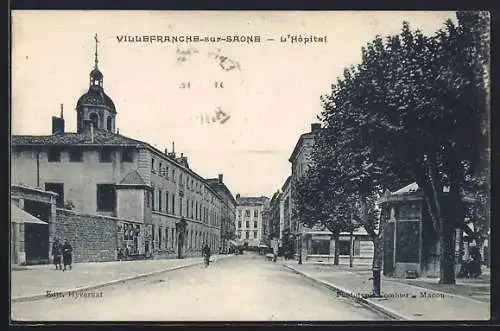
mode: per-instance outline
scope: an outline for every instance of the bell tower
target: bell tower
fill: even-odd
[[[116,111],[115,106],[110,97],[105,94],[103,87],[103,75],[99,69],[98,64],[98,45],[99,41],[96,33],[95,38],[95,52],[94,67],[90,74],[89,89],[87,93],[81,96],[77,103],[76,109],[77,113],[77,132],[83,132],[84,128],[84,122],[89,119],[94,127],[94,128],[111,132],[115,132],[116,124]]]

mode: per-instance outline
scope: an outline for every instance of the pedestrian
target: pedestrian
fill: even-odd
[[[53,243],[52,248],[53,263],[54,263],[56,270],[62,270],[61,257],[62,259],[62,247],[58,239],[56,238]]]
[[[70,270],[71,270],[72,266],[72,247],[68,242],[66,239],[63,246],[62,245],[63,259],[64,268],[63,271],[65,271],[67,267],[68,265]]]
[[[208,244],[205,244],[203,248],[202,253],[204,258],[205,266],[208,266],[210,259],[210,253],[211,255],[210,246],[209,248]]]

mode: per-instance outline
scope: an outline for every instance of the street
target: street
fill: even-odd
[[[365,308],[351,299],[343,297],[292,272],[278,263],[266,262],[263,257],[250,253],[215,262],[207,268],[199,265],[113,286],[97,289],[88,293],[75,293],[71,296],[66,293],[52,293],[50,298],[32,302],[12,303],[12,319],[19,321],[246,321],[351,320],[382,320],[387,318]]]

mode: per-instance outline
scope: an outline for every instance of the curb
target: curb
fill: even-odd
[[[318,284],[325,286],[331,290],[342,293],[344,296],[349,297],[353,299],[357,302],[372,310],[374,310],[387,316],[394,320],[401,320],[403,321],[412,319],[396,312],[372,301],[358,296],[353,295],[352,292],[332,284],[325,281],[320,280],[309,275],[308,274],[298,270],[291,266],[283,264],[286,267],[292,271]]]
[[[177,266],[166,269],[141,274],[122,278],[104,282],[97,284],[91,285],[60,291],[61,292],[85,291],[92,290],[109,286],[115,285],[129,281],[144,278],[151,276],[157,275],[163,273],[200,265],[204,263],[203,261],[195,263]],[[44,299],[49,299],[45,293],[41,294],[19,297],[15,298],[11,298],[11,303],[28,302],[36,301]],[[223,257],[222,259],[218,258],[218,259],[214,261],[223,260],[228,257]]]

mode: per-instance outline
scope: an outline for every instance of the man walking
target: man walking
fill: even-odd
[[[72,246],[69,244],[67,240],[65,240],[63,247],[62,245],[63,257],[63,261],[64,267],[63,271],[65,271],[68,265],[71,271],[72,263]]]
[[[54,263],[56,270],[62,270],[61,260],[62,256],[62,247],[58,239],[56,238],[53,243],[52,248],[53,263]]]
[[[202,253],[204,258],[205,266],[206,268],[209,264],[211,251],[210,250],[210,246],[209,248],[208,244],[204,244],[206,245],[203,247]]]

